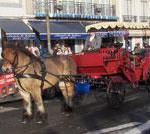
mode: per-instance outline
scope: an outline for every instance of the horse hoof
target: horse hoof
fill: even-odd
[[[31,122],[32,118],[33,120],[33,115],[23,115],[21,123],[25,124]]]
[[[62,106],[61,111],[63,113],[72,113],[73,112],[73,108],[67,105],[63,105],[65,106]]]
[[[48,114],[47,113],[43,113],[37,112],[36,117],[36,123],[40,124],[45,123],[47,123],[48,119]]]
[[[68,106],[65,107],[65,112],[68,113],[72,113],[73,112],[73,108]]]
[[[61,114],[65,117],[69,117],[70,115],[70,113],[66,112],[62,112]]]
[[[28,122],[24,120],[20,122],[23,124],[26,124]]]

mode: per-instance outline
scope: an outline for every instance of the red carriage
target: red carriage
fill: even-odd
[[[147,86],[148,91],[149,91],[150,81],[150,49],[148,48],[142,49],[140,50],[138,55],[135,55],[130,52],[124,48],[116,48],[112,47],[114,48],[100,48],[99,50],[86,52],[81,53],[73,55],[72,57],[76,63],[77,67],[77,71],[80,77],[81,78],[77,78],[77,80],[82,86],[83,82],[85,87],[87,85],[92,89],[97,90],[100,92],[105,92],[107,96],[108,103],[112,106],[114,107],[118,107],[123,103],[125,96],[126,86],[127,84],[131,84],[133,88],[137,88],[138,87],[140,82],[144,82]],[[97,25],[91,25],[93,26],[89,26],[89,28],[95,28],[96,32],[97,30]]]

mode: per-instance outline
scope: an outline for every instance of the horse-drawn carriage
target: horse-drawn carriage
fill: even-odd
[[[150,48],[142,48],[139,52],[138,54],[134,54],[128,50],[129,49],[121,47],[120,45],[116,47],[112,45],[111,44],[111,48],[106,47],[100,48],[101,49],[94,51],[96,50],[86,52],[82,52],[78,54],[73,55],[72,57],[75,62],[77,66],[77,73],[81,75],[83,77],[77,77],[77,81],[78,81],[82,84],[83,82],[83,91],[85,85],[85,92],[88,91],[86,86],[90,87],[90,89],[93,89],[99,91],[97,92],[102,92],[106,93],[107,99],[109,104],[113,107],[119,107],[123,102],[124,101],[126,88],[129,88],[125,85],[131,85],[132,88],[138,88],[140,85],[141,81],[144,82],[147,87],[148,92],[150,88]],[[130,24],[115,22],[117,23],[110,22],[108,25],[104,23],[100,23],[87,26],[86,29],[87,31],[91,29],[98,33],[101,28],[104,29],[102,30],[109,28],[110,31],[113,31],[115,29],[125,29],[127,32],[127,29],[135,29],[148,28],[148,26],[147,25],[137,24],[136,23]],[[125,38],[127,41],[127,36],[125,35],[124,34]],[[81,90],[79,89],[77,88],[77,90]]]
[[[130,52],[123,48],[100,48],[99,50],[87,52],[83,52],[75,54],[68,56],[56,56],[48,57],[43,60],[39,59],[29,52],[23,48],[19,46],[13,46],[6,45],[3,49],[2,55],[4,59],[3,70],[11,70],[12,66],[14,72],[17,85],[25,103],[24,107],[25,109],[23,116],[23,122],[25,122],[33,117],[33,114],[31,108],[31,103],[30,94],[34,100],[37,105],[37,121],[40,122],[45,120],[46,116],[41,95],[41,89],[43,89],[57,85],[58,85],[63,96],[62,103],[62,110],[66,112],[71,111],[72,109],[74,97],[78,97],[78,95],[84,95],[84,93],[90,92],[90,88],[102,92],[106,93],[108,102],[111,106],[115,107],[119,107],[123,103],[125,95],[125,88],[126,83],[130,83],[135,89],[140,81],[144,81],[149,90],[150,78],[150,53],[148,48],[141,50],[142,55],[132,55]]]
[[[139,82],[143,81],[147,86],[148,91],[149,90],[150,78],[150,52],[148,48],[146,49],[141,49],[141,55],[134,55],[122,48],[118,49],[119,48],[102,48],[97,51],[93,51],[79,54],[72,57],[76,63],[77,67],[77,72],[82,76],[78,77],[77,76],[77,81],[81,83],[81,85],[83,84],[82,90],[85,90],[85,92],[89,91],[86,86],[87,86],[88,84],[91,89],[97,90],[100,92],[105,92],[107,96],[108,103],[113,107],[118,107],[123,103],[125,95],[125,90],[129,87],[125,86],[130,83],[133,88],[137,88],[139,86]],[[145,54],[143,57],[143,53]],[[77,90],[81,90],[79,89],[77,88]]]

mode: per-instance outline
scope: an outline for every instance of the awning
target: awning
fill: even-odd
[[[132,37],[146,37],[144,36],[150,37],[150,30],[148,29],[144,29],[142,30],[129,30],[129,36]]]
[[[87,37],[87,33],[85,31],[85,26],[82,24],[78,22],[50,22],[50,28],[51,38],[52,40],[63,39],[85,39]],[[47,40],[46,28],[46,24],[45,21],[29,21],[29,22],[31,26],[34,30],[36,32],[39,34],[41,40]]]
[[[19,20],[0,20],[0,26],[1,28],[5,33],[8,40],[35,40],[36,37],[34,32],[30,29],[28,25],[26,25],[23,21]]]
[[[150,29],[149,24],[147,23],[140,23],[126,22],[102,22],[100,23],[94,24],[86,26],[86,31],[93,30],[95,29],[95,31],[99,30],[112,29],[143,29],[147,28],[145,29]]]

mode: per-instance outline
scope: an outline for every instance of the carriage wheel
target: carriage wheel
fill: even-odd
[[[113,108],[118,108],[123,104],[125,97],[125,85],[121,83],[112,83],[111,80],[108,84],[108,88],[106,93],[107,99],[108,104]]]

